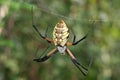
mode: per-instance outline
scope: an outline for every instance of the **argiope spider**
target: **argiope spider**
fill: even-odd
[[[86,70],[87,72],[88,70],[88,69],[82,65],[82,64],[77,61],[77,60],[71,52],[66,46],[72,46],[77,44],[83,40],[88,36],[86,35],[77,41],[76,42],[76,37],[74,34],[73,42],[72,43],[68,41],[69,35],[69,30],[64,21],[62,19],[61,21],[57,23],[53,31],[53,39],[49,39],[47,36],[47,29],[44,37],[39,31],[35,25],[33,25],[33,27],[37,32],[41,38],[45,39],[48,43],[53,44],[57,47],[55,48],[48,53],[48,54],[41,58],[42,57],[33,59],[34,61],[39,62],[43,62],[50,58],[50,57],[58,51],[62,54],[65,54],[65,52],[69,55],[71,59],[74,64],[81,72],[85,77],[86,75],[86,74],[82,69]]]

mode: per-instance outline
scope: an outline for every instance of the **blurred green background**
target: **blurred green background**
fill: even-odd
[[[120,72],[120,0],[38,0],[0,0],[0,80],[119,80]],[[50,46],[46,53],[53,49],[56,46],[52,46],[41,38],[39,36],[33,28],[32,26],[32,22],[37,26],[42,34],[44,34],[47,27],[50,26],[48,33],[48,37],[52,38],[52,32],[54,27],[62,18],[66,23],[70,29],[70,36],[69,41],[73,41],[73,35],[71,32],[71,27],[77,37],[77,41],[79,39],[88,33],[88,37],[83,41],[77,45],[68,47],[77,58],[82,64],[89,68],[89,72],[85,78],[80,72],[73,64],[67,55],[63,56],[59,52],[50,58],[50,59],[43,63],[38,63],[33,61],[34,58],[39,57],[46,48]],[[91,59],[93,61],[91,67],[88,66]],[[39,49],[36,55],[37,48]],[[33,6],[33,11],[32,9]],[[32,17],[33,14],[33,19]]]

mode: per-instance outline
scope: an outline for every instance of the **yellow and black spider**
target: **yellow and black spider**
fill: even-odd
[[[47,32],[46,30],[45,36],[42,35],[34,24],[33,25],[34,29],[36,30],[40,37],[41,37],[47,41],[48,43],[53,44],[57,47],[55,48],[48,53],[48,54],[41,58],[42,57],[33,59],[34,61],[39,62],[43,62],[50,58],[50,57],[58,51],[62,54],[63,54],[67,53],[70,57],[75,66],[79,69],[84,76],[86,76],[86,73],[80,68],[82,68],[87,71],[88,71],[88,69],[82,65],[82,64],[77,61],[77,60],[71,52],[66,46],[72,46],[77,44],[81,41],[85,39],[87,36],[88,35],[86,35],[79,40],[78,41],[74,40],[76,39],[76,37],[74,34],[73,42],[72,43],[68,41],[69,35],[69,30],[67,26],[63,20],[61,20],[61,21],[57,23],[53,31],[53,39],[49,39],[46,34]]]

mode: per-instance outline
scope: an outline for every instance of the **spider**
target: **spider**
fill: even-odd
[[[72,46],[76,45],[87,37],[87,34],[83,37],[77,41],[76,42],[76,37],[74,34],[73,42],[69,42],[68,40],[69,36],[69,30],[65,22],[63,21],[65,20],[60,20],[60,22],[58,22],[54,28],[53,33],[53,39],[49,39],[47,36],[47,28],[45,33],[44,37],[39,31],[37,27],[33,24],[33,27],[37,32],[41,38],[45,39],[48,43],[53,44],[57,47],[55,48],[48,53],[43,57],[33,59],[34,61],[39,62],[43,62],[47,60],[54,54],[58,51],[62,54],[63,54],[67,53],[76,67],[77,67],[84,76],[86,76],[86,74],[83,70],[83,68],[86,72],[87,71],[89,70],[85,67],[79,62],[78,61],[74,56],[71,51],[66,47],[68,46]]]

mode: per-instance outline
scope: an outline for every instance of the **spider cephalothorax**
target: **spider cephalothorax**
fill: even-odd
[[[69,42],[68,40],[69,36],[69,30],[67,26],[63,20],[59,21],[61,22],[58,22],[54,28],[53,33],[53,39],[49,39],[46,34],[45,32],[45,36],[41,35],[41,33],[40,33],[35,25],[33,25],[34,29],[37,31],[40,36],[41,37],[51,44],[53,44],[58,48],[55,48],[48,53],[48,54],[41,58],[42,57],[38,58],[35,58],[34,61],[41,62],[43,62],[50,58],[50,57],[58,51],[63,54],[63,53],[67,53],[70,57],[75,66],[82,72],[82,74],[86,76],[86,73],[82,71],[84,70],[80,69],[82,68],[87,71],[88,71],[88,69],[84,67],[84,66],[80,64],[71,52],[67,47],[68,46],[72,46],[77,44],[81,41],[86,38],[87,35],[86,35],[77,41],[76,40],[75,41],[76,37],[74,34],[73,42]],[[48,29],[49,28],[47,28],[46,33]]]

